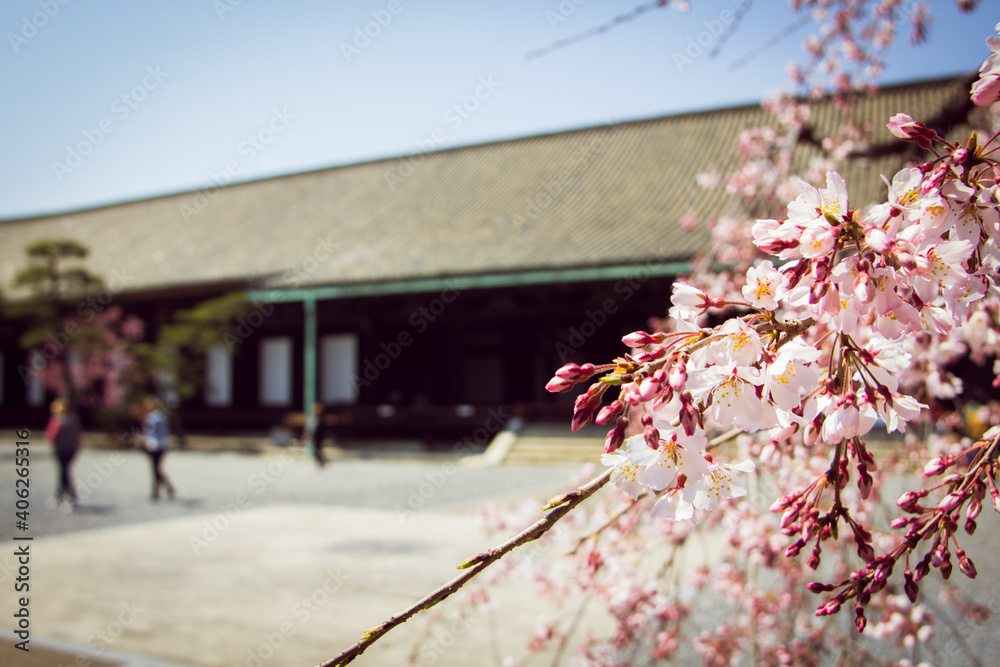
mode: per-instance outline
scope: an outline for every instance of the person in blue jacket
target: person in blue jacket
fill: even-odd
[[[160,500],[160,492],[161,488],[165,489],[167,497],[172,500],[175,496],[175,491],[173,486],[162,470],[162,461],[170,445],[170,428],[168,416],[160,410],[158,402],[154,397],[146,398],[145,405],[146,414],[142,422],[142,430],[144,438],[144,449],[150,457],[153,471],[153,483],[152,500],[156,501]]]

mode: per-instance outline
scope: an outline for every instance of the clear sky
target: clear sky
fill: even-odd
[[[75,209],[203,187],[218,179],[246,180],[426,150],[754,101],[784,84],[784,62],[801,58],[804,27],[734,71],[730,66],[797,19],[784,0],[755,0],[716,57],[703,53],[680,66],[677,59],[699,37],[712,48],[722,12],[736,8],[737,0],[693,1],[690,12],[656,9],[605,33],[531,60],[530,52],[600,25],[647,2],[640,0],[157,0],[3,0],[0,4],[0,80],[4,92],[0,110],[0,219]],[[1000,16],[990,0],[971,15],[959,15],[952,1],[932,0],[935,22],[928,45],[893,49],[884,83],[974,71],[989,53],[983,42]]]

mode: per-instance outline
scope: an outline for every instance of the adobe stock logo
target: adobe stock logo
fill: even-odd
[[[684,53],[677,51],[672,52],[672,58],[678,72],[682,73],[684,68],[694,63],[694,60],[699,58],[717,45],[722,37],[737,18],[738,14],[745,10],[745,6],[749,0],[734,0],[736,11],[728,9],[722,10],[716,18],[702,21],[703,30],[699,31],[695,36],[688,36]]]
[[[394,17],[402,12],[404,8],[399,0],[390,0],[385,8],[371,12],[372,20],[365,23],[363,27],[355,27],[353,39],[351,43],[343,41],[338,45],[347,63],[351,63],[352,59],[357,56],[373,42],[392,21]]]
[[[85,128],[81,131],[83,138],[73,145],[66,144],[64,162],[54,161],[50,164],[59,183],[81,165],[86,157],[93,153],[98,146],[102,144],[106,136],[111,135],[118,127],[112,118],[106,116],[92,128]],[[163,72],[158,65],[145,67],[145,75],[136,86],[114,99],[110,105],[110,110],[120,123],[126,120],[139,105],[168,77],[168,73]]]

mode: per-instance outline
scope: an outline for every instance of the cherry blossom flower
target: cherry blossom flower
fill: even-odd
[[[719,332],[721,339],[710,346],[709,354],[716,362],[721,364],[732,363],[743,366],[748,366],[754,363],[760,356],[762,346],[759,334],[743,320],[738,318],[728,320],[720,327]]]
[[[755,464],[750,459],[737,464],[715,464],[710,467],[709,474],[701,478],[700,482],[685,487],[681,494],[686,498],[691,498],[692,505],[697,509],[708,511],[714,509],[722,498],[732,499],[745,496],[747,491],[741,479],[734,471],[748,473],[755,471]]]
[[[750,267],[747,271],[747,283],[742,289],[743,295],[752,306],[772,312],[778,308],[778,300],[784,296],[786,279],[780,272],[776,270],[769,259],[756,266]]]
[[[787,411],[793,410],[800,405],[802,394],[819,383],[819,374],[813,364],[823,353],[819,350],[799,340],[793,340],[779,351],[774,361],[764,368],[764,394],[779,407]]]
[[[601,461],[605,466],[614,468],[609,481],[636,500],[647,489],[638,479],[639,468],[624,454],[619,452],[602,454]]]
[[[650,449],[642,435],[634,436],[627,441],[629,459],[639,467],[638,480],[656,492],[667,489],[674,481],[678,473],[683,473],[689,478],[698,478],[708,473],[709,469],[708,463],[698,452],[707,445],[707,439],[702,431],[688,438],[682,430],[672,429],[668,432],[662,431],[658,449]]]
[[[762,425],[762,420],[765,415],[764,407],[756,389],[765,382],[758,369],[731,363],[699,369],[689,374],[688,386],[693,396],[712,401],[704,412],[719,424],[724,426],[731,425],[751,431],[761,428],[770,428],[773,424]]]

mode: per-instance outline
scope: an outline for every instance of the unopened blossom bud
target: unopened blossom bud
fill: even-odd
[[[973,498],[968,507],[966,513],[966,518],[969,520],[974,520],[978,517],[981,512],[982,507],[982,503],[980,501]]]
[[[833,590],[833,586],[819,582],[812,582],[805,587],[811,592],[815,594],[826,592]]]
[[[942,478],[941,483],[942,485],[953,486],[959,484],[962,480],[963,476],[959,473],[952,473]]]
[[[654,347],[652,350],[644,351],[634,354],[634,361],[638,364],[650,363],[663,357],[666,353],[666,349],[662,347]]]
[[[936,457],[925,464],[923,471],[923,475],[929,477],[938,475],[950,466],[951,464],[949,457]]]
[[[590,387],[587,392],[581,395],[575,400],[574,411],[571,422],[571,430],[575,432],[591,421],[593,414],[600,404],[604,392],[608,385],[598,383]]]
[[[787,509],[781,519],[780,526],[781,530],[790,527],[799,517],[799,511],[797,507],[793,506]]]
[[[970,519],[966,521],[964,528],[967,534],[972,535],[976,532],[977,524],[975,520]]]
[[[819,439],[821,432],[822,423],[821,419],[822,415],[818,415],[817,417],[809,422],[803,436],[803,442],[805,446],[810,447],[814,446]]]
[[[807,543],[801,538],[786,549],[785,556],[789,558],[797,556],[800,552],[802,548]]]
[[[607,434],[606,438],[605,449],[606,453],[611,453],[619,449],[625,438],[625,431],[630,421],[625,416],[618,419],[614,428]]]
[[[660,431],[651,425],[647,425],[644,429],[644,437],[647,444],[651,449],[658,449],[660,440]]]
[[[986,491],[986,484],[981,481],[979,481],[971,487],[973,500],[974,499],[981,504],[981,503],[985,497]]]
[[[820,550],[818,547],[814,547],[810,556],[808,560],[807,559],[807,564],[811,569],[816,570],[820,563]]]
[[[857,553],[860,558],[867,563],[872,561],[875,556],[874,550],[868,542],[858,543]]]
[[[574,382],[566,380],[557,376],[555,376],[549,380],[545,387],[546,390],[552,393],[561,393],[566,392],[573,388]]]
[[[669,375],[668,382],[669,386],[676,391],[680,391],[685,387],[688,376],[686,369],[686,363],[682,360],[678,360],[672,367]]]
[[[578,382],[586,381],[592,377],[597,370],[594,364],[589,362],[578,366],[571,363],[564,366],[556,372],[556,376],[569,380],[574,380]]]
[[[944,182],[951,172],[951,167],[946,163],[942,163],[933,171],[929,178],[925,179],[921,185],[921,192],[924,194],[930,194],[940,189]]]
[[[556,371],[555,376],[562,379],[573,382],[577,381],[581,375],[581,367],[574,363],[567,363]]]
[[[940,502],[937,509],[944,512],[950,512],[964,502],[964,494],[960,493],[948,493]]]
[[[826,280],[830,272],[830,265],[828,257],[822,257],[814,260],[811,264],[811,273],[815,282],[821,282]]]
[[[640,348],[652,344],[653,340],[651,336],[647,332],[641,331],[637,331],[627,335],[622,338],[622,341],[626,346],[634,348]]]
[[[963,574],[965,574],[968,578],[973,579],[978,575],[977,570],[973,562],[967,556],[964,550],[958,549],[956,552],[959,562],[959,567]]]
[[[919,144],[922,148],[926,149],[930,148],[932,140],[938,139],[938,135],[933,129],[927,128],[925,124],[918,121],[914,121],[908,114],[898,113],[892,117],[887,125],[887,127],[893,135],[904,140],[913,141]]]
[[[622,390],[621,399],[626,403],[636,405],[642,402],[639,394],[638,387],[635,383],[631,383]]]
[[[904,571],[904,592],[911,603],[915,603],[917,599],[919,591],[919,586],[915,583],[913,573],[909,570]]]
[[[810,288],[809,301],[810,305],[814,305],[820,302],[829,289],[830,285],[829,282],[824,281],[814,283]]]
[[[859,606],[857,609],[856,622],[855,620],[856,627],[859,633],[863,633],[866,627],[867,621],[864,615],[863,608]]]
[[[898,517],[890,523],[890,527],[894,529],[899,529],[905,527],[914,521],[912,517]]]
[[[866,500],[869,498],[873,485],[873,478],[866,472],[865,472],[859,476],[858,483],[859,491],[862,498]]]
[[[842,604],[838,598],[834,598],[819,607],[815,613],[816,616],[823,616],[835,614],[839,611]]]
[[[638,387],[638,394],[641,401],[645,402],[650,400],[656,396],[661,390],[661,384],[654,378],[650,377],[643,380]]]
[[[885,253],[889,251],[891,245],[888,236],[884,230],[876,226],[868,228],[865,232],[865,242],[867,246],[880,253]]]
[[[855,280],[854,290],[854,294],[857,299],[863,303],[867,304],[873,302],[875,295],[875,286],[869,274],[860,272]]]
[[[686,391],[681,394],[682,407],[680,413],[680,422],[687,436],[693,436],[699,425],[699,414],[693,403],[693,399],[690,393]]]
[[[778,499],[770,506],[769,511],[774,513],[788,509],[802,494],[790,494],[782,497]]]
[[[952,153],[952,157],[953,161],[957,164],[964,164],[968,157],[968,149],[959,145]]]
[[[608,424],[616,418],[624,410],[624,405],[621,401],[616,399],[606,406],[602,407],[595,419],[595,423],[602,425]]]

